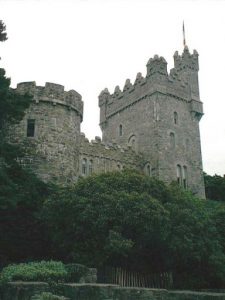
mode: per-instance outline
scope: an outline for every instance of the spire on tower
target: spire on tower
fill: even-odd
[[[185,35],[185,31],[184,20],[183,23],[183,46],[186,47],[186,40]]]

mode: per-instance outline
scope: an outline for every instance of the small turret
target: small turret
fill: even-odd
[[[154,58],[150,58],[147,64],[147,77],[150,77],[156,74],[167,76],[168,76],[167,69],[167,64],[166,60],[162,57],[160,57],[157,55],[155,55]]]
[[[99,98],[99,107],[100,107],[107,103],[107,102],[109,98],[110,94],[107,88],[105,88],[100,94],[98,98]]]
[[[190,53],[188,47],[186,46],[185,45],[182,55],[179,55],[177,50],[174,55],[174,65],[177,70],[178,71],[186,69],[189,69],[195,71],[199,71],[198,57],[198,53],[195,49],[193,52],[193,54]]]
[[[109,100],[110,96],[110,94],[107,88],[105,88],[100,94],[98,98],[99,98],[100,115],[100,124],[104,123],[106,119],[106,116],[107,104]]]
[[[182,55],[179,55],[177,51],[175,52],[174,57],[174,63],[175,69],[177,72],[181,80],[188,83],[190,87],[191,94],[191,98],[197,100],[199,100],[199,94],[198,73],[199,69],[198,58],[198,53],[195,49],[192,54],[190,53],[188,47],[186,46],[185,45]]]

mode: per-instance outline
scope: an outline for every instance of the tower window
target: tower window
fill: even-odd
[[[181,166],[179,165],[177,165],[177,183],[180,185],[182,185],[182,173]]]
[[[187,167],[185,166],[183,166],[183,175],[182,173],[183,177],[183,186],[186,190],[187,186]]]
[[[82,174],[85,175],[87,174],[87,160],[84,158],[82,161]]]
[[[122,136],[123,134],[123,128],[121,124],[119,126],[119,136]]]
[[[133,135],[129,138],[128,143],[128,144],[131,148],[133,150],[137,152],[137,144],[136,137],[137,136]]]
[[[170,134],[170,145],[173,150],[175,147],[175,135],[172,131]]]
[[[33,119],[28,119],[27,122],[27,137],[34,137],[35,131],[35,120]]]
[[[151,166],[148,162],[145,166],[144,170],[146,175],[149,176],[151,176]]]
[[[178,116],[177,112],[174,112],[174,124],[178,124]]]
[[[89,175],[91,175],[93,171],[93,162],[91,159],[89,162]]]

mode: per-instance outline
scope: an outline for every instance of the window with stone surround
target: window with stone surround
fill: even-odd
[[[93,172],[93,160],[90,160],[89,163],[89,174],[90,176]]]
[[[82,175],[87,175],[87,159],[83,158],[82,163]]]
[[[130,137],[128,141],[128,146],[130,146],[133,151],[137,152],[137,144],[136,137],[137,136],[134,135],[130,136]]]
[[[183,166],[181,167],[178,163],[177,168],[177,180],[178,184],[184,188],[185,189],[187,189],[188,184],[187,179],[188,179],[187,176],[188,178],[187,170],[187,166]]]
[[[151,171],[151,167],[150,163],[147,163],[144,168],[144,172],[147,176],[151,176],[152,174],[151,173],[152,169]]]
[[[123,134],[123,127],[120,123],[119,128],[119,136],[122,136]]]
[[[34,137],[35,133],[35,119],[27,119],[27,137]]]
[[[177,183],[180,185],[182,185],[182,170],[180,165],[178,163],[177,168]]]
[[[183,166],[183,172],[182,176],[183,182],[183,186],[186,190],[187,186],[187,167],[185,166]]]
[[[170,145],[171,149],[174,149],[175,147],[175,134],[172,132],[170,132]]]
[[[177,126],[178,122],[178,116],[177,112],[174,112],[174,124],[176,124]]]

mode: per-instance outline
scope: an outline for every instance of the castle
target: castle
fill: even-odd
[[[36,86],[35,82],[25,82],[17,85],[16,92],[23,94],[28,93],[33,96],[31,105],[27,110],[24,119],[13,130],[11,141],[23,144],[27,150],[27,155],[19,162],[24,166],[32,168],[41,179],[62,184],[70,184],[76,181],[79,176],[87,176],[93,173],[99,173],[126,168],[133,168],[139,170],[149,176],[155,176],[167,183],[175,180],[182,186],[191,190],[201,198],[205,198],[199,127],[199,122],[203,114],[202,103],[199,97],[198,70],[198,54],[195,50],[191,53],[186,45],[181,56],[175,51],[174,58],[174,68],[167,72],[167,63],[164,58],[156,55],[147,62],[147,73],[145,77],[138,73],[133,84],[127,79],[122,90],[117,86],[111,95],[106,88],[99,94],[100,124],[102,131],[102,140],[99,136],[90,142],[80,131],[80,126],[83,116],[83,103],[80,94],[73,90],[66,92],[63,86],[51,83],[46,83],[45,87]]]

